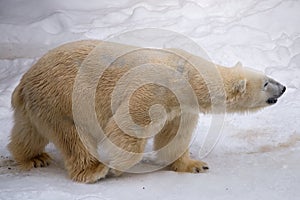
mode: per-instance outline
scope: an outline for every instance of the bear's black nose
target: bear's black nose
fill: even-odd
[[[282,95],[286,90],[286,87],[284,86],[281,92]]]

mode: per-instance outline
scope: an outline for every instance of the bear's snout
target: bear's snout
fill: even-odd
[[[286,87],[278,83],[275,85],[278,85],[279,93],[276,95],[270,98],[265,102],[270,105],[277,103],[277,99],[281,96],[282,96],[285,91],[286,91]]]

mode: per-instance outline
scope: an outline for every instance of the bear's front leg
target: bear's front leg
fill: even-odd
[[[204,162],[197,160],[191,159],[189,155],[189,152],[187,151],[178,159],[170,165],[170,169],[174,171],[181,172],[198,173],[205,172],[209,169],[208,165]]]
[[[163,128],[160,133],[155,136],[155,140],[154,147],[157,152],[157,157],[160,162],[164,162],[170,163],[169,165],[170,169],[174,171],[181,172],[198,173],[207,171],[209,169],[208,165],[204,162],[196,160],[191,159],[189,155],[189,147],[193,131],[197,124],[198,119],[198,115],[195,114],[183,113],[185,116],[182,115],[174,118],[172,121],[167,122]],[[180,122],[182,127],[184,127],[184,131],[182,132],[179,131],[180,127]]]

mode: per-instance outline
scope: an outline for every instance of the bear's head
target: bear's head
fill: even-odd
[[[286,87],[281,84],[273,79],[260,72],[247,68],[243,67],[239,61],[236,66],[230,69],[229,73],[223,74],[224,83],[226,94],[226,110],[229,112],[240,112],[255,111],[259,109],[276,103],[278,98],[286,91]]]

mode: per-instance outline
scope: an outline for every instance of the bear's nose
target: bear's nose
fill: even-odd
[[[281,92],[281,96],[286,90],[286,87],[284,86]]]

